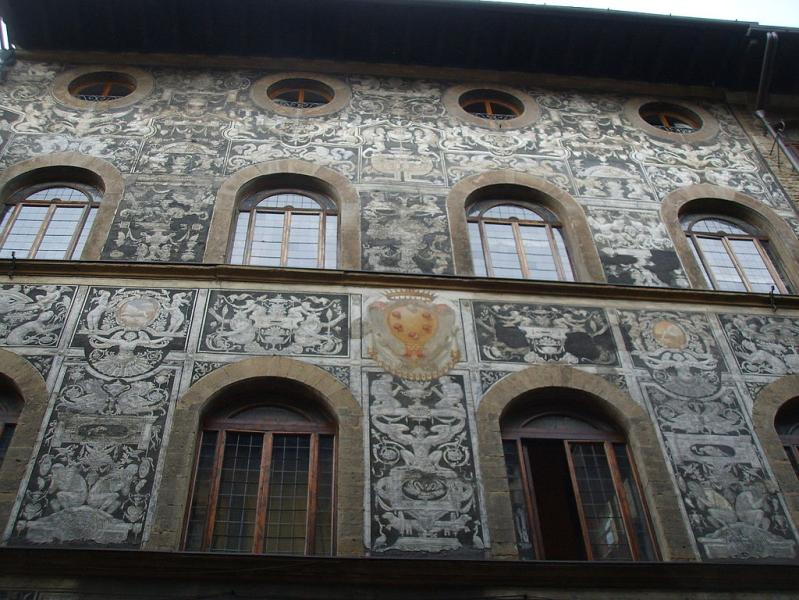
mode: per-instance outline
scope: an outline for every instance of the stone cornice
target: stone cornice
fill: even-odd
[[[18,260],[0,259],[0,279],[7,282],[19,278],[41,280],[56,278],[82,285],[94,284],[98,280],[134,279],[168,281],[170,285],[179,282],[200,287],[212,281],[216,286],[223,282],[239,283],[334,286],[338,287],[397,288],[415,288],[501,295],[505,294],[568,298],[590,302],[598,299],[650,303],[699,304],[709,306],[732,306],[799,310],[799,296],[758,294],[704,290],[643,287],[593,283],[539,281],[452,276],[440,276],[340,270],[291,269],[216,264],[155,263],[133,262],[91,261],[72,262],[41,260]]]

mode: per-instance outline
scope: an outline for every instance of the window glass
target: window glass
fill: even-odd
[[[206,418],[196,462],[194,484],[184,543],[187,550],[206,550],[230,552],[327,555],[332,553],[334,506],[334,427],[327,418],[302,397],[291,398],[292,405],[303,412],[272,404],[246,405],[240,410],[234,404],[246,400],[233,397],[229,403],[220,403],[220,410]],[[270,391],[277,392],[276,385],[269,384]]]
[[[13,252],[17,258],[66,260],[79,259],[96,216],[99,205],[87,192],[71,187],[54,185],[15,193],[6,205],[0,229],[0,258],[10,258]]]
[[[535,210],[516,203],[497,203],[489,200],[476,203],[468,211],[468,231],[475,275],[480,276],[534,279],[556,281],[572,281],[574,276],[560,227],[554,215],[545,209]]]
[[[501,422],[505,458],[520,557],[550,560],[653,560],[657,558],[651,528],[632,463],[622,436],[609,423],[565,414],[552,414],[544,406],[536,415],[536,407],[531,407],[532,418],[524,415],[529,411],[523,406],[509,410]]]
[[[324,198],[316,198],[297,192],[276,193],[265,196],[260,192],[244,200],[238,216],[230,249],[230,263],[235,264],[246,264],[281,267],[314,268],[337,268],[338,220],[334,203]]]

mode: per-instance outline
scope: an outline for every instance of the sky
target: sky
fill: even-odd
[[[537,0],[492,0],[531,4],[545,4],[551,6],[571,6],[661,14],[753,22],[768,25],[786,27],[799,27],[799,0],[621,0],[582,0],[542,2]]]

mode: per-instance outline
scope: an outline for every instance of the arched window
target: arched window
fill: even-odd
[[[798,478],[799,476],[799,398],[796,398],[781,407],[777,413],[775,419],[775,426],[781,442],[786,453]]]
[[[716,290],[769,293],[773,286],[775,293],[788,293],[785,280],[780,274],[769,248],[769,240],[754,227],[736,218],[725,216],[691,214],[680,219],[695,258],[701,267],[706,280]]]
[[[281,380],[261,378],[259,387],[239,386],[216,403],[219,408],[205,417],[199,446],[184,545],[187,550],[262,553],[328,555],[333,554],[333,496],[334,484],[335,424],[332,418],[302,391]]]
[[[597,416],[562,409],[563,403],[531,406],[523,401],[520,405],[512,406],[500,422],[519,553],[522,558],[554,560],[656,560],[657,556],[647,512],[641,496],[635,468],[623,435],[611,424]]]
[[[10,258],[13,252],[17,258],[69,260],[76,260],[80,257],[99,208],[99,191],[88,186],[69,183],[60,183],[28,187],[12,195],[6,203],[0,227],[0,258]]]
[[[0,375],[0,465],[1,465],[11,442],[22,406],[22,402],[19,395],[8,380],[4,377]]]
[[[574,281],[574,275],[558,219],[552,212],[538,205],[532,206],[525,203],[496,199],[478,201],[468,209],[469,237],[474,265],[474,273],[479,276]]]
[[[282,190],[262,190],[248,196],[241,202],[230,253],[230,263],[269,266],[334,269],[337,265],[338,230],[338,217],[335,203],[323,195],[304,191]]]

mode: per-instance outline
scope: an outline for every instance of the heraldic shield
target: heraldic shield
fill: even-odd
[[[406,379],[418,381],[429,380],[446,373],[461,358],[457,339],[457,316],[455,310],[447,304],[435,302],[436,294],[419,290],[392,290],[385,293],[386,300],[378,300],[368,307],[367,318],[372,340],[368,350],[369,356],[388,372]]]

